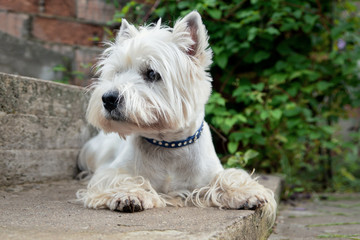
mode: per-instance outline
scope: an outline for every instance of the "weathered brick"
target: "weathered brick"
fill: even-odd
[[[38,42],[29,41],[28,39],[18,38],[2,32],[0,30],[0,72],[4,72],[8,73],[17,74],[49,80],[61,80],[65,73],[60,72],[56,72],[52,69],[57,65],[65,65],[67,59],[73,59],[75,54],[71,52],[58,53],[54,51],[44,48],[42,44]],[[0,94],[0,100],[1,98],[1,92]]]
[[[103,36],[103,31],[102,27],[81,23],[69,21],[55,19],[42,17],[36,17],[33,22],[33,36],[41,40],[46,41],[68,44],[73,45],[81,45],[92,46],[97,45],[99,40],[102,40]]]
[[[95,72],[93,68],[93,67],[100,55],[102,51],[102,49],[98,48],[80,48],[82,49],[77,49],[75,52],[75,69],[80,72],[84,74],[83,78],[76,78],[72,83],[72,84],[80,86],[86,86],[90,84],[91,82],[91,78],[94,76]]]
[[[68,56],[64,58],[70,59],[70,58],[72,59],[74,55],[74,49],[72,46],[60,44],[58,43],[53,43],[45,42],[41,45],[45,48],[54,52],[62,54],[66,56]],[[69,57],[70,56],[72,57]]]
[[[39,0],[0,0],[0,9],[5,9],[12,10],[17,12],[21,12],[34,13],[38,12],[38,8]]]
[[[61,0],[63,1],[55,0],[45,0],[44,5],[44,13],[47,14],[57,16],[62,16],[75,17],[76,13],[76,0]]]
[[[77,0],[77,18],[82,19],[96,23],[100,23],[103,24],[111,20],[114,14],[115,10],[115,8],[113,4],[109,4],[104,0]]]
[[[28,29],[29,21],[29,16],[25,14],[12,13],[6,12],[0,12],[0,31],[4,32],[10,35],[14,36],[18,38],[26,37],[29,33]]]

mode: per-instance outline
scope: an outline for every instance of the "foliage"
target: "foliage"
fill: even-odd
[[[359,135],[355,141],[346,143],[338,138],[336,134],[338,119],[346,117],[345,105],[356,107],[360,106],[359,80],[357,62],[360,56],[359,37],[360,18],[357,14],[357,7],[352,1],[298,0],[237,0],[230,1],[198,0],[196,1],[153,1],[149,4],[142,5],[132,1],[115,14],[114,21],[121,21],[121,17],[127,17],[140,24],[145,20],[153,21],[160,17],[166,22],[173,22],[177,17],[182,16],[195,9],[201,14],[210,36],[210,44],[214,54],[214,61],[211,71],[214,81],[214,90],[206,109],[206,120],[212,125],[217,151],[225,162],[225,166],[254,168],[269,172],[277,172],[285,174],[288,192],[308,190],[360,190],[359,143]]]
[[[75,79],[79,79],[83,80],[85,76],[85,74],[84,72],[71,70],[71,65],[69,61],[64,61],[67,63],[65,64],[59,64],[53,67],[52,69],[55,73],[59,73],[61,74],[61,78],[57,80],[54,81],[67,84],[69,84],[71,80]],[[81,64],[81,67],[84,69],[89,69],[91,66],[91,64]]]

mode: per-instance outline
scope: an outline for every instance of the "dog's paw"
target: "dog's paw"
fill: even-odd
[[[109,206],[110,210],[125,212],[129,212],[130,213],[143,211],[144,209],[142,202],[137,196],[133,196],[129,195],[130,196],[124,195],[122,196],[113,198]]]
[[[267,199],[256,195],[248,198],[244,201],[239,202],[238,204],[239,204],[237,208],[236,206],[236,209],[243,210],[255,210],[255,209],[263,207],[268,201]]]

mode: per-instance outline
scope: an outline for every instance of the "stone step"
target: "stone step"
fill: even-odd
[[[0,185],[13,185],[25,183],[38,182],[73,178],[76,171],[76,159],[82,146],[95,132],[86,122],[85,113],[89,97],[83,88],[30,78],[0,73]]]
[[[252,240],[267,239],[269,232],[269,227],[261,216],[261,211],[243,210],[220,210],[216,208],[197,208],[191,207],[179,208],[171,207],[152,209],[136,213],[123,213],[104,210],[85,209],[82,205],[74,200],[76,191],[86,186],[75,180],[65,180],[61,181],[39,184],[31,184],[19,185],[0,190],[0,207],[1,211],[0,218],[0,239],[14,240],[31,239],[41,240],[50,239],[144,239],[148,240],[155,239],[229,239]],[[281,180],[277,177],[270,176],[265,178],[261,178],[260,182],[271,189],[279,196]]]

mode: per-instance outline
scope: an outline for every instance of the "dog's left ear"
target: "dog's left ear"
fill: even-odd
[[[208,49],[208,37],[207,32],[201,18],[200,14],[196,11],[192,11],[192,12],[188,14],[182,19],[176,22],[173,29],[173,38],[175,43],[186,53],[199,59],[201,63],[206,65],[211,63],[211,56],[212,54],[210,49]]]

